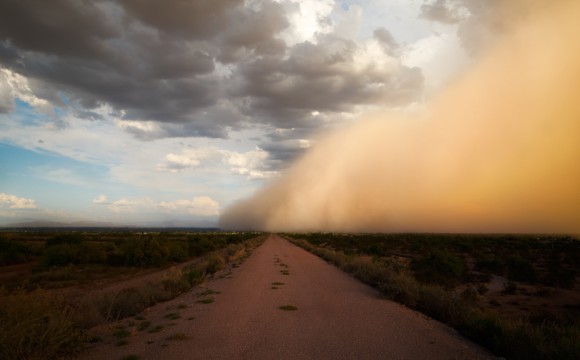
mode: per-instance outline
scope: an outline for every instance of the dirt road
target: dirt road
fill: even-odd
[[[83,354],[82,359],[120,359],[129,355],[137,355],[139,359],[486,359],[492,356],[459,336],[452,330],[424,316],[392,302],[382,299],[375,290],[363,284],[320,259],[277,236],[273,235],[243,264],[229,276],[212,280],[171,302],[157,305],[143,315],[151,323],[148,328],[139,330],[139,321],[128,323],[131,336],[127,337],[128,344],[120,346],[112,342],[98,345]],[[297,310],[281,310],[284,305],[295,306]]]

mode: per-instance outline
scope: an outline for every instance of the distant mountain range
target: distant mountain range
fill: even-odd
[[[0,229],[15,228],[23,229],[32,228],[189,228],[210,229],[214,230],[218,228],[215,225],[210,223],[206,224],[199,224],[195,225],[189,222],[176,220],[172,221],[166,221],[153,223],[135,224],[123,224],[106,222],[90,221],[83,221],[65,222],[41,220],[31,220],[29,221],[23,221],[1,225],[0,224]]]
[[[112,223],[91,221],[60,222],[54,221],[23,221],[25,222],[12,223],[0,226],[2,228],[66,228],[105,227],[129,227],[129,226]]]

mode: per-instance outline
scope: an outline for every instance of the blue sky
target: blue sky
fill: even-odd
[[[145,3],[105,0],[73,7],[73,2],[16,6],[2,5],[0,19],[0,225],[32,220],[71,221],[94,221],[127,225],[161,225],[214,226],[223,209],[248,196],[277,176],[316,142],[317,135],[353,122],[364,112],[378,108],[413,111],[469,63],[464,39],[458,35],[459,25],[476,24],[476,16],[463,1],[304,0],[252,1],[194,1],[186,5],[171,1],[164,3],[165,17],[156,18]],[[204,21],[204,11],[222,19],[216,23]]]

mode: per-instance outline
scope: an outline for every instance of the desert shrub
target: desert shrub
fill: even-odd
[[[189,236],[187,242],[188,240],[188,248],[189,256],[200,256],[204,254],[208,253],[216,249],[217,249],[216,245],[210,240],[206,237],[197,237]]]
[[[481,256],[476,259],[475,265],[475,269],[482,271],[486,271],[494,273],[499,274],[503,273],[504,268],[504,264],[502,260],[492,255],[485,256]]]
[[[34,256],[34,251],[28,246],[23,243],[6,239],[0,238],[0,266],[20,263],[23,262],[28,261]]]
[[[512,295],[516,293],[518,288],[516,283],[511,281],[508,281],[506,284],[505,282],[502,291],[502,293]]]
[[[524,258],[520,257],[514,257],[508,260],[508,277],[510,280],[517,281],[532,282],[536,280],[536,272],[533,266],[530,261]]]
[[[339,266],[344,270],[352,274],[362,281],[372,286],[377,286],[381,283],[388,277],[386,269],[378,263],[374,262],[369,257],[352,257],[343,259],[342,264]]]
[[[78,245],[81,243],[85,241],[83,237],[77,234],[59,234],[57,235],[52,237],[46,240],[45,246],[48,248],[53,246],[66,244],[67,245]]]
[[[147,267],[152,267],[164,265],[169,261],[170,252],[167,240],[152,238],[136,238],[138,239],[132,238],[125,240],[118,245],[124,258],[124,265],[128,266]]]
[[[75,352],[79,348],[81,340],[81,332],[74,326],[71,308],[60,298],[43,291],[39,290],[29,293],[18,291],[9,295],[0,290],[0,359],[19,359],[42,360],[56,359]]]
[[[199,269],[196,267],[190,267],[185,270],[183,276],[184,274],[184,279],[192,286],[202,282],[203,278],[203,272]]]
[[[495,352],[499,354],[504,353],[506,345],[505,340],[505,332],[500,319],[498,315],[489,313],[473,313],[458,327],[462,334]]]
[[[381,257],[385,255],[385,251],[381,245],[376,243],[371,245],[367,248],[366,252],[371,255]]]
[[[471,314],[459,327],[460,332],[469,338],[485,346],[497,354],[511,359],[520,360],[565,359],[578,359],[580,355],[580,329],[577,324],[565,325],[547,321],[536,324],[527,319],[511,319],[501,318],[497,314],[486,312],[477,312]]]
[[[41,267],[40,270],[47,270],[45,271],[40,271],[33,274],[28,281],[30,286],[40,286],[46,288],[55,288],[78,285],[83,278],[83,275],[75,271],[74,265],[70,264],[69,265],[55,268],[48,269]]]
[[[80,242],[61,243],[53,244],[44,250],[41,260],[41,267],[64,266],[71,264],[95,264],[106,263],[107,259],[107,255],[104,246],[100,244],[83,242],[79,241]]]
[[[213,252],[205,256],[207,261],[206,270],[207,274],[212,274],[224,268],[225,266],[225,260],[223,256],[215,252]]]
[[[380,283],[378,287],[388,298],[405,305],[411,308],[415,308],[419,300],[420,288],[420,284],[416,281],[412,275],[405,273],[400,273],[394,274],[388,279],[385,279]]]
[[[187,248],[187,244],[186,242],[176,241],[171,241],[169,244],[169,260],[171,261],[180,262],[185,261],[189,257]]]
[[[414,262],[413,267],[416,276],[420,281],[445,285],[456,284],[464,272],[465,266],[462,260],[458,257],[445,250],[434,250],[425,256]]]
[[[162,282],[163,288],[168,292],[170,296],[175,297],[189,290],[191,285],[185,277],[181,270],[173,268],[166,273]]]
[[[126,288],[113,295],[107,295],[103,297],[99,305],[100,313],[108,320],[114,320],[119,319],[137,314],[150,305],[150,301],[139,289],[133,288]]]
[[[102,297],[86,297],[82,297],[74,300],[70,305],[73,311],[73,322],[79,329],[88,330],[103,323],[107,320],[105,312],[101,311],[101,306]]]
[[[240,244],[232,243],[227,246],[226,250],[228,259],[228,261],[236,261],[242,258],[246,254],[246,250],[244,245]]]

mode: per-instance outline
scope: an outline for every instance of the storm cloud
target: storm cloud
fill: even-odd
[[[314,34],[308,41],[289,41],[290,16],[297,17],[298,5],[291,1],[200,0],[194,1],[169,0],[160,7],[157,1],[117,0],[84,1],[80,0],[7,0],[0,3],[0,67],[27,78],[30,92],[57,108],[72,110],[86,118],[99,119],[98,108],[109,105],[123,121],[122,128],[137,138],[148,140],[170,137],[198,137],[227,138],[232,131],[259,126],[271,132],[277,129],[294,129],[311,134],[327,126],[323,120],[367,106],[404,106],[420,99],[423,83],[422,70],[405,66],[395,51],[398,45],[387,29],[380,28],[368,39],[348,38],[333,30],[330,15],[314,19],[320,26],[330,30]],[[267,137],[260,140],[272,153],[273,165],[295,157],[290,148],[300,151],[299,138],[288,139],[284,145],[274,146]],[[0,80],[1,91],[0,112],[11,112],[14,95],[9,92],[4,80]]]

